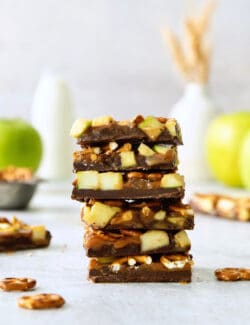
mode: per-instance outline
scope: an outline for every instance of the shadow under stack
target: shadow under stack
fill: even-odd
[[[184,178],[176,172],[178,164],[177,145],[183,144],[180,129],[175,119],[138,116],[130,121],[115,121],[112,117],[98,117],[92,120],[78,119],[74,124],[71,130],[71,136],[75,137],[81,149],[74,153],[74,170],[76,174],[76,178],[71,198],[84,203],[81,212],[81,218],[85,226],[84,245],[89,259],[89,279],[95,282],[191,282],[192,257],[189,253],[191,244],[185,229],[191,230],[194,226],[194,216],[191,207],[180,202],[184,195]]]

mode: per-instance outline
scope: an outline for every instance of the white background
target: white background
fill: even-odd
[[[76,110],[76,115],[91,116],[110,113],[114,115],[119,112],[119,116],[130,116],[137,112],[165,114],[181,95],[183,90],[183,85],[172,66],[168,51],[161,38],[160,29],[167,24],[180,31],[180,21],[192,4],[202,3],[202,1],[180,0],[125,0],[0,0],[0,116],[20,116],[28,118],[33,94],[41,73],[48,68],[57,72],[69,82],[73,94]],[[215,101],[222,110],[250,108],[250,0],[220,0],[214,19],[213,29],[214,41],[214,56],[211,83],[211,92]]]

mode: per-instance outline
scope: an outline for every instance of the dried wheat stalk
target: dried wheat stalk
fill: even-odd
[[[211,0],[203,9],[199,16],[186,18],[184,22],[184,39],[182,44],[176,35],[168,29],[163,31],[163,35],[167,42],[170,49],[170,51],[175,63],[186,80],[201,83],[205,83],[208,81],[211,58],[211,45],[208,45],[207,38],[207,34],[216,2]]]

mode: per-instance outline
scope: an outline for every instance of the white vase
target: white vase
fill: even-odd
[[[46,73],[42,75],[36,90],[33,101],[31,113],[31,121],[34,126],[40,133],[43,143],[43,159],[38,174],[45,179],[58,180],[62,180],[70,177],[72,169],[72,142],[69,136],[69,131],[73,121],[73,112],[71,96],[66,82],[56,75],[52,73]]]
[[[170,112],[170,117],[176,118],[179,123],[181,128],[184,145],[178,147],[180,165],[179,168],[180,173],[184,174],[187,181],[193,183],[203,182],[209,179],[210,175],[207,164],[205,154],[205,135],[209,124],[216,115],[217,109],[208,95],[206,86],[194,83],[188,83],[184,95],[174,106]]]

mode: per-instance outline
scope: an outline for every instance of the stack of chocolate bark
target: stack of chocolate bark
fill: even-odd
[[[72,125],[71,136],[76,138],[81,150],[74,153],[74,170],[76,174],[76,179],[73,183],[72,198],[84,203],[81,212],[81,217],[85,227],[84,245],[90,261],[89,266],[89,279],[95,282],[191,282],[192,257],[189,255],[190,241],[184,229],[193,229],[194,223],[193,211],[190,206],[181,203],[184,193],[184,178],[176,172],[178,163],[177,150],[177,145],[182,144],[180,129],[175,119],[138,116],[130,121],[116,121],[108,116],[91,120],[79,119]]]

